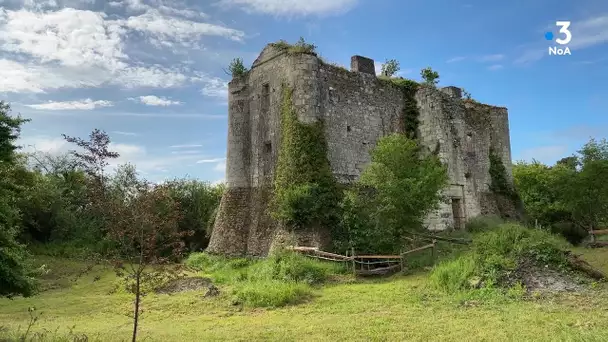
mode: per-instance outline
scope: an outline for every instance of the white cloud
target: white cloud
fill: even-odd
[[[91,110],[96,108],[113,106],[113,103],[111,101],[101,100],[94,101],[89,98],[83,100],[77,101],[70,101],[56,102],[50,101],[46,103],[26,105],[28,107],[41,110]]]
[[[225,172],[226,170],[226,165],[225,161],[217,164],[216,164],[213,170],[219,172]]]
[[[23,146],[22,151],[27,153],[32,152],[43,152],[53,154],[57,154],[69,151],[69,144],[63,138],[40,135],[41,136],[30,136],[26,137],[22,136],[18,141],[18,145]]]
[[[103,67],[109,70],[121,69],[125,67],[124,60],[127,56],[122,52],[123,44],[121,38],[122,30],[119,26],[106,21],[104,13],[66,8],[53,12],[33,12],[22,9],[17,11],[3,10],[0,14],[0,22],[4,23],[0,30],[0,41],[2,41],[2,49],[6,51],[28,54],[42,62],[57,62],[65,66],[77,67],[82,65]]]
[[[197,164],[206,163],[217,163],[223,161],[225,161],[226,158],[214,158],[212,159],[204,159],[196,161]]]
[[[131,100],[138,101],[143,104],[151,106],[163,106],[178,105],[182,103],[180,101],[176,101],[170,100],[164,97],[159,97],[152,95],[148,95],[146,96],[139,96],[137,99],[133,98],[128,98]]]
[[[145,65],[126,54],[126,46],[133,37],[133,31],[143,32],[156,43],[177,44],[199,48],[201,36],[218,36],[241,41],[245,32],[221,26],[164,15],[162,12],[171,12],[165,4],[156,9],[149,9],[143,14],[122,19],[110,18],[106,13],[70,8],[42,11],[25,8],[18,10],[8,10],[0,8],[0,49],[6,57],[0,60],[0,92],[28,92],[41,93],[62,88],[96,87],[110,85],[117,85],[128,88],[143,87],[169,88],[206,80],[208,77],[201,77],[184,68]],[[175,9],[175,13],[187,14],[187,10]],[[8,59],[12,55],[20,59]]]
[[[306,1],[298,0],[220,0],[217,4],[229,7],[235,6],[240,7],[249,12],[254,12],[274,15],[279,16],[298,16],[321,15],[341,14],[353,8],[358,2],[358,0],[304,0]]]
[[[228,82],[219,78],[210,78],[204,81],[203,89],[201,89],[201,93],[206,96],[214,97],[227,98],[228,96]]]
[[[223,179],[219,179],[212,182],[211,184],[215,186],[215,185],[219,185],[223,183],[225,183],[225,179],[221,178]]]
[[[503,65],[499,64],[495,64],[490,66],[489,65],[488,70],[494,71],[499,70],[503,68]]]
[[[21,63],[5,59],[0,59],[0,92],[22,92],[43,93],[47,90],[56,89],[69,86],[81,85],[80,81],[70,79],[48,68],[35,65]]]
[[[504,59],[505,57],[505,55],[501,54],[493,54],[489,55],[485,55],[478,58],[479,61],[482,62],[496,62]]]
[[[119,135],[128,136],[139,136],[139,134],[137,133],[132,132],[116,131],[111,131],[111,133]]]
[[[180,151],[172,151],[171,154],[199,154],[202,152],[198,150],[182,150]]]
[[[466,59],[466,57],[461,56],[457,56],[455,57],[454,57],[446,61],[446,63],[453,63],[462,61]]]
[[[153,38],[155,43],[171,41],[186,46],[196,46],[196,42],[203,36],[217,36],[239,41],[244,37],[244,32],[237,30],[217,25],[207,23],[185,20],[179,18],[164,16],[157,10],[153,9],[148,11],[142,15],[129,17],[128,19],[119,21],[122,25],[130,29],[147,33]]]
[[[169,147],[171,148],[190,148],[201,147],[204,145],[196,144],[186,144],[182,145],[173,145]]]

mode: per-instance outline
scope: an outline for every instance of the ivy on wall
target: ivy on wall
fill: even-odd
[[[403,98],[404,102],[400,120],[401,120],[401,127],[403,127],[404,132],[409,139],[418,139],[419,112],[415,95],[420,85],[416,82],[412,80],[403,78],[391,78],[384,76],[380,76],[379,79],[384,82],[390,83],[400,89],[403,94]]]
[[[293,89],[285,85],[282,90],[281,117],[281,140],[273,187],[273,196],[271,207],[273,217],[292,229],[299,229],[311,226],[328,226],[334,224],[338,218],[338,204],[340,200],[340,191],[337,183],[333,176],[327,154],[327,147],[323,122],[319,121],[309,124],[303,123],[298,120],[292,101]]]

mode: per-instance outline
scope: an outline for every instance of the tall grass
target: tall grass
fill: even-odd
[[[255,307],[276,307],[300,302],[311,296],[313,292],[313,286],[322,283],[334,274],[343,273],[344,269],[340,265],[314,260],[293,252],[285,251],[277,251],[266,259],[258,260],[245,259],[241,258],[233,259],[201,253],[192,253],[186,261],[186,265],[208,274],[217,283],[223,283],[232,286],[233,293],[236,302]]]
[[[564,251],[569,245],[566,241],[557,236],[542,230],[527,228],[517,224],[507,223],[499,225],[493,229],[481,229],[479,233],[473,235],[473,241],[470,249],[455,259],[443,262],[435,266],[430,276],[431,284],[435,287],[450,293],[467,290],[480,286],[489,287],[500,286],[504,277],[516,268],[523,259],[532,261],[555,268],[562,269],[568,267]]]

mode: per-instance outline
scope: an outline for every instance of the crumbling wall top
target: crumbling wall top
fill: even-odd
[[[376,74],[375,69],[374,60],[371,59],[366,57],[356,55],[351,57],[351,71],[365,73],[374,75]]]

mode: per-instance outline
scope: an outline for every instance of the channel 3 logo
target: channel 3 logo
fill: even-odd
[[[564,47],[563,46],[569,44],[572,38],[572,34],[569,29],[571,22],[569,21],[556,21],[556,26],[560,27],[559,33],[564,35],[564,37],[556,38],[555,42],[563,47],[554,46],[548,48],[549,52],[549,55],[560,55],[558,56],[567,55],[571,55],[571,52],[568,46]],[[554,35],[552,31],[545,32],[545,39],[549,41],[554,41]]]

